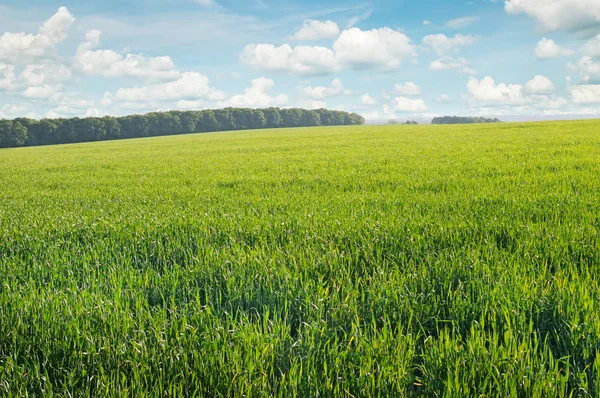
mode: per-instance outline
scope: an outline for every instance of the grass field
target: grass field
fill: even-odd
[[[0,395],[133,396],[479,396],[511,396],[534,397],[600,395],[600,121],[456,126],[369,126],[220,133],[47,147],[0,150]]]

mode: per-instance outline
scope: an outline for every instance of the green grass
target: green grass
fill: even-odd
[[[0,150],[0,396],[326,396],[599,396],[600,388],[600,121],[456,126],[383,126],[297,129],[193,135],[62,146]]]

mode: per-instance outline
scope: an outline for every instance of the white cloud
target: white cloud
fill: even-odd
[[[338,24],[330,20],[325,21],[307,20],[301,29],[296,32],[292,39],[295,40],[311,41],[323,39],[330,39],[338,37],[340,30]]]
[[[89,108],[95,105],[94,101],[82,99],[78,93],[70,92],[60,92],[53,95],[49,98],[50,101],[67,107],[83,109]]]
[[[47,99],[57,93],[62,89],[62,85],[46,85],[41,86],[29,87],[23,92],[23,96],[34,99]]]
[[[119,88],[112,97],[118,101],[129,102],[166,101],[170,100],[191,99],[196,99],[208,97],[215,91],[209,85],[209,78],[197,72],[184,72],[179,79],[171,82],[130,88]]]
[[[574,55],[574,51],[569,49],[564,48],[556,44],[552,39],[542,38],[538,43],[536,47],[535,52],[537,58],[551,58],[563,56],[570,56]]]
[[[458,73],[468,75],[473,75],[477,73],[476,71],[469,66],[469,62],[464,58],[455,58],[447,56],[444,56],[437,60],[433,61],[430,65],[430,70],[437,71],[455,69]]]
[[[124,56],[112,50],[94,50],[100,45],[101,31],[93,30],[86,33],[86,41],[82,43],[78,46],[75,58],[75,66],[84,73],[90,75],[99,75],[109,77],[132,77],[153,80],[173,80],[180,77],[180,72],[177,71],[175,65],[170,57],[166,56],[156,57],[148,57],[141,54],[128,54]]]
[[[423,44],[429,47],[440,56],[453,51],[456,52],[462,47],[470,46],[477,42],[478,38],[472,35],[466,35],[458,34],[453,37],[449,37],[443,34],[436,34],[432,35],[428,35],[423,38]]]
[[[463,18],[454,19],[447,22],[446,26],[452,29],[460,29],[465,28],[471,25],[479,20],[479,18],[477,17],[461,17]]]
[[[110,107],[112,105],[113,101],[112,96],[113,98],[112,93],[106,91],[103,97],[100,102],[102,106],[106,107]]]
[[[39,28],[38,34],[29,34],[22,32],[16,33],[6,32],[0,37],[0,60],[10,61],[16,63],[25,63],[32,59],[45,56],[47,52],[66,39],[68,30],[75,20],[75,19],[65,7],[60,7],[58,11]]]
[[[440,103],[443,103],[450,102],[451,98],[450,95],[446,94],[441,94],[441,95],[437,97],[436,101]]]
[[[363,31],[357,28],[353,28],[343,31],[337,40],[334,45],[335,54],[340,63],[348,66],[354,69],[371,69],[390,70],[399,68],[405,58],[412,57],[416,54],[416,50],[409,37],[402,33],[387,27]]]
[[[311,46],[300,46],[292,47],[287,44],[277,47],[271,44],[250,44],[245,47],[242,52],[240,58],[242,62],[251,67],[258,70],[293,74],[298,75],[320,75],[333,73],[339,71],[339,66],[337,60],[333,51],[325,47]]]
[[[597,35],[597,36],[591,39],[584,45],[583,50],[584,55],[595,58],[600,58],[600,35]]]
[[[288,99],[287,95],[281,94],[276,97],[271,97],[268,93],[273,87],[275,83],[272,79],[263,77],[252,80],[251,87],[245,89],[244,94],[232,96],[230,100],[218,102],[218,106],[227,107],[245,107],[258,108],[267,107],[275,105],[280,106],[288,104]]]
[[[377,102],[367,93],[366,93],[362,96],[361,97],[361,104],[368,106],[373,105]]]
[[[526,83],[525,87],[525,91],[529,94],[536,95],[547,95],[555,93],[555,86],[551,80],[541,75],[536,75],[533,79]]]
[[[393,111],[397,111],[406,113],[415,112],[423,112],[429,110],[422,99],[412,99],[405,97],[395,97],[392,101],[390,105],[384,105],[385,113],[392,113]]]
[[[559,109],[563,110],[567,108],[568,102],[566,99],[556,96],[554,84],[547,78],[541,75],[537,75],[523,86],[519,84],[506,84],[502,83],[496,84],[491,77],[487,77],[479,81],[472,77],[467,84],[467,88],[469,95],[467,99],[472,106],[485,113],[492,114],[535,114],[551,112],[555,112]]]
[[[318,87],[308,86],[299,86],[298,89],[303,97],[309,98],[317,100],[321,100],[331,96],[344,95],[350,95],[351,91],[345,89],[340,79],[334,79],[332,82],[330,87],[316,86]]]
[[[521,105],[526,103],[527,101],[523,94],[523,86],[516,84],[503,84],[505,83],[496,84],[492,78],[488,76],[479,81],[475,78],[471,77],[467,84],[467,89],[471,99],[480,104],[491,105]]]
[[[588,84],[600,84],[600,62],[596,62],[593,58],[588,56],[584,56],[578,61],[576,65],[570,64],[569,65],[570,68],[580,72],[582,82]]]
[[[600,103],[600,85],[578,85],[570,87],[570,92],[572,100],[576,104],[596,104]]]
[[[25,67],[20,76],[21,81],[28,86],[41,86],[50,82],[65,82],[71,79],[72,75],[71,70],[64,65],[51,63],[42,63],[38,64],[30,64]]]
[[[430,26],[431,24],[432,23],[428,20],[424,20],[423,23],[424,26]]]
[[[546,31],[567,31],[582,32],[598,30],[600,27],[600,1],[596,0],[505,0],[505,11],[509,14],[525,14],[539,22]]]
[[[31,119],[36,119],[37,117],[36,113],[30,110],[29,104],[9,104],[3,106],[0,110],[0,119],[6,118],[11,119],[18,117],[23,117]]]
[[[250,44],[245,47],[239,57],[242,62],[258,70],[291,74],[296,75],[322,75],[329,74],[339,71],[344,66],[354,69],[364,69],[391,70],[400,67],[404,58],[416,56],[416,50],[410,39],[403,33],[386,27],[365,31],[355,28],[344,30],[335,42],[332,49],[318,46],[301,46],[291,47],[288,43],[277,47],[271,44]]]
[[[405,82],[407,83],[399,84],[395,84],[394,88],[397,94],[401,95],[402,96],[417,96],[421,94],[421,90],[420,88],[416,83],[412,82]]]
[[[9,90],[13,88],[16,79],[15,68],[13,65],[11,65],[0,63],[0,90]]]
[[[63,65],[48,62],[37,64],[30,64],[25,66],[19,75],[16,74],[16,66],[0,63],[0,90],[12,91],[13,92],[21,91],[22,95],[28,98],[39,99],[46,99],[62,89],[62,83],[71,79],[71,71]]]

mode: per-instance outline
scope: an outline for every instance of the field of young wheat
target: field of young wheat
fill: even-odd
[[[600,121],[572,122],[454,126],[354,126],[205,134],[69,145],[0,150],[0,396],[307,396],[599,396],[600,388]]]

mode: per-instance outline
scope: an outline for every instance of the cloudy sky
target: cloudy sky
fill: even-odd
[[[0,118],[26,116],[34,118],[132,114],[156,110],[270,106],[338,109],[356,112],[373,121],[394,118],[425,118],[444,115],[600,115],[600,0],[476,0],[470,1],[440,0],[304,1],[280,0],[117,0],[94,1],[0,0]]]

